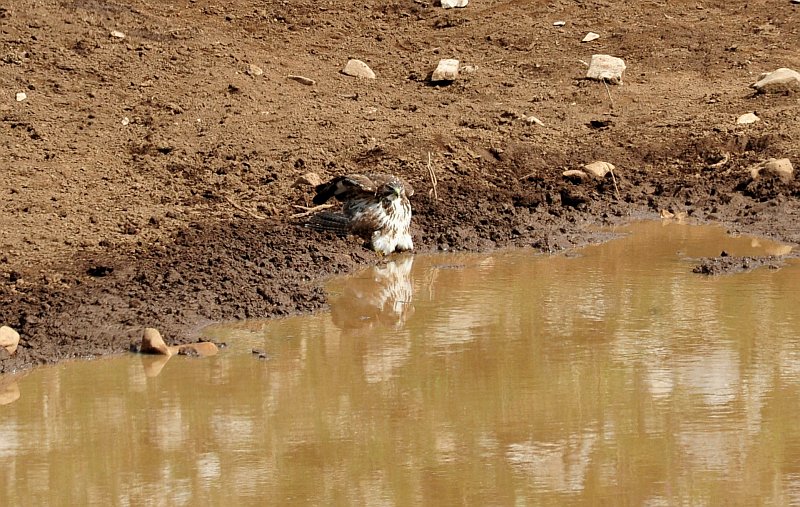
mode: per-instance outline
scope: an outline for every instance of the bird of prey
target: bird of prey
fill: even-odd
[[[343,203],[342,210],[337,212],[323,211],[312,216],[307,223],[308,226],[320,230],[329,230],[341,234],[353,234],[365,240],[371,249],[382,255],[414,249],[410,233],[411,207],[408,197],[413,195],[413,188],[407,183],[396,176],[385,174],[351,174],[337,177],[315,187],[316,193],[312,203],[320,205],[334,197]]]

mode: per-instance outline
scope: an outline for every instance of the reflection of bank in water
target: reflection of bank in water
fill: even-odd
[[[332,288],[334,292],[330,298],[330,304],[333,323],[340,329],[370,329],[376,326],[384,326],[398,329],[403,327],[415,310],[412,303],[413,293],[413,283],[411,277],[414,256],[407,255],[382,265],[371,267],[355,277],[342,282],[344,286]]]

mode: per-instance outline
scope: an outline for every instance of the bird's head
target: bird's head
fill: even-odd
[[[384,185],[382,194],[385,198],[392,199],[399,197],[403,194],[404,190],[403,185],[398,182],[391,182]]]

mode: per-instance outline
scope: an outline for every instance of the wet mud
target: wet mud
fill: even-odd
[[[0,84],[5,91],[25,91],[27,99],[15,102],[13,93],[0,106],[5,157],[0,217],[0,323],[18,330],[22,338],[17,354],[0,359],[0,373],[70,358],[84,358],[126,351],[146,327],[158,328],[169,344],[196,342],[199,328],[211,322],[281,316],[325,308],[322,283],[330,277],[387,260],[363,248],[360,240],[307,230],[294,215],[310,205],[314,190],[300,178],[311,171],[324,179],[340,173],[381,171],[400,175],[414,186],[412,230],[417,251],[484,251],[514,247],[554,252],[603,239],[597,226],[664,216],[724,224],[729,230],[800,243],[800,181],[768,174],[753,178],[749,169],[771,157],[800,161],[800,97],[790,93],[756,95],[748,86],[761,72],[781,67],[800,68],[798,9],[789,3],[737,5],[723,2],[675,2],[642,10],[639,2],[538,3],[491,2],[455,12],[424,3],[332,3],[329,9],[295,2],[256,9],[247,2],[229,2],[224,9],[204,1],[154,6],[144,3],[22,1],[0,11],[2,22]],[[594,53],[616,54],[629,62],[623,86],[611,86],[585,80],[582,63]],[[449,86],[431,86],[424,78],[439,59],[452,56],[476,68]],[[561,174],[596,160],[612,162],[617,169],[605,179],[568,180]],[[379,75],[375,84],[341,75],[340,68],[352,54],[362,57]],[[706,262],[709,272],[730,271],[731,258]],[[737,115],[756,110],[761,122],[736,126]],[[317,78],[313,87],[286,80],[289,73]],[[589,28],[602,35],[591,47],[578,42]],[[543,121],[544,127],[526,121],[530,113]],[[557,18],[568,21],[563,30],[551,26]]]

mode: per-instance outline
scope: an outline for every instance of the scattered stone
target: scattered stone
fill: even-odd
[[[452,82],[458,77],[459,67],[459,60],[455,59],[441,59],[432,74],[431,78],[431,82]]]
[[[566,22],[561,20],[553,22],[553,26],[558,27],[562,27],[566,25]]]
[[[593,176],[594,177],[602,179],[610,172],[612,172],[616,167],[612,164],[607,162],[601,161],[596,161],[585,165],[584,168],[585,172]]]
[[[23,101],[27,99],[27,94],[24,92],[17,92],[15,96],[16,101],[19,102]]]
[[[462,67],[460,67],[459,71],[460,73],[471,74],[476,72],[478,68],[476,67],[478,66],[470,65],[466,65]]]
[[[794,178],[794,169],[790,159],[786,158],[778,159],[771,158],[766,161],[750,169],[750,174],[752,179],[755,180],[759,178],[762,172],[778,176],[783,182],[791,182]]]
[[[182,355],[196,357],[208,357],[216,355],[219,350],[215,343],[209,342],[198,342],[196,343],[188,344],[171,347],[169,349],[178,355]]]
[[[800,91],[800,73],[791,69],[785,68],[780,68],[772,72],[762,74],[759,80],[750,87],[756,89],[758,93],[781,93],[795,91]]]
[[[595,80],[606,81],[612,84],[620,84],[622,81],[622,75],[627,66],[622,59],[608,55],[597,54],[592,56],[586,78]]]
[[[747,124],[751,124],[760,121],[760,118],[756,114],[752,113],[745,113],[737,118],[736,123],[742,125]]]
[[[596,33],[592,32],[588,32],[586,36],[583,38],[581,42],[590,42],[596,40],[600,38],[600,35]]]
[[[0,347],[2,347],[11,355],[15,354],[16,350],[17,350],[20,339],[19,333],[10,327],[6,326],[2,326],[0,329]]]
[[[171,356],[173,352],[170,349],[165,343],[159,331],[153,328],[145,328],[143,332],[140,350],[141,353],[148,354],[153,354]]]
[[[541,120],[534,116],[526,116],[528,117],[524,117],[524,121],[530,125],[536,125],[544,127],[545,125]]]
[[[129,125],[130,124],[130,120],[128,117],[124,117],[121,121],[122,125],[125,126]]]
[[[263,69],[253,64],[249,64],[248,68],[246,71],[247,74],[253,76],[259,76],[263,75]]]
[[[563,177],[570,181],[577,183],[582,183],[588,179],[588,174],[581,170],[567,170],[562,173]]]
[[[469,0],[440,0],[442,8],[448,9],[453,8],[465,8],[468,4]]]
[[[322,179],[317,173],[313,172],[308,172],[297,178],[292,185],[292,188],[304,187],[306,186],[315,187],[323,183]]]
[[[124,33],[120,31],[115,30],[110,32],[110,36],[116,38],[123,39],[127,36]]]
[[[663,208],[660,212],[660,217],[663,219],[669,219],[674,218],[675,214]]]
[[[297,75],[289,75],[287,78],[308,86],[314,86],[316,83],[316,81],[312,79],[303,76]]]
[[[371,79],[376,79],[376,75],[367,64],[360,60],[354,59],[349,59],[342,71],[343,74],[350,76]]]
[[[252,349],[252,354],[257,356],[259,358],[257,359],[265,360],[269,358],[269,356],[264,350],[260,349]]]

